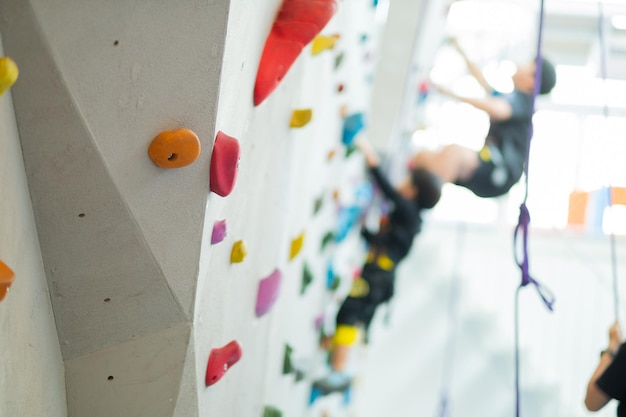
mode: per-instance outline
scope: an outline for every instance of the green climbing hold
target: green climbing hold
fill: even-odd
[[[344,53],[342,52],[335,57],[334,68],[335,70],[338,69],[343,61],[344,57]]]
[[[289,374],[294,372],[294,367],[293,362],[291,357],[293,352],[293,348],[288,344],[285,344],[285,350],[283,364],[283,368],[282,373],[285,374]]]
[[[282,411],[281,411],[277,408],[273,406],[265,406],[264,408],[263,417],[282,417]]]
[[[324,197],[322,196],[319,197],[314,200],[314,204],[313,215],[316,215],[320,210],[322,208],[323,202]]]
[[[305,262],[303,267],[302,282],[300,294],[303,295],[308,287],[310,285],[313,280],[313,274],[308,264]]]
[[[324,250],[329,243],[335,240],[335,235],[332,231],[328,231],[324,236],[322,240],[321,249]]]
[[[348,146],[346,147],[345,158],[349,158],[357,149],[357,147],[355,146]]]

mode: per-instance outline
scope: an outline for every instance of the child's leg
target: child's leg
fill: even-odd
[[[434,173],[444,182],[455,182],[460,179],[466,179],[470,177],[479,164],[479,160],[477,152],[459,145],[452,144],[445,147],[438,151],[434,151],[424,150],[415,155],[410,166],[416,168],[422,168]]]
[[[350,325],[338,325],[333,340],[333,348],[331,352],[331,366],[334,371],[341,372],[345,372],[352,347],[356,342],[358,333],[358,329],[354,326]]]

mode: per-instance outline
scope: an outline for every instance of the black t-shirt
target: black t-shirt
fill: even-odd
[[[364,228],[362,231],[362,235],[373,248],[383,252],[397,265],[408,253],[412,245],[415,235],[420,231],[422,222],[420,210],[415,201],[403,198],[391,185],[387,179],[383,176],[378,167],[370,168],[371,174],[387,199],[393,203],[393,207],[389,215],[387,224],[377,233],[373,234]]]
[[[617,417],[626,417],[626,407],[624,407],[623,402],[626,397],[626,350],[623,343],[615,357],[614,357],[612,362],[598,379],[597,378],[596,385],[606,394],[620,402],[617,409]]]
[[[533,99],[531,95],[516,90],[509,94],[501,94],[499,97],[508,101],[512,108],[512,114],[509,119],[502,121],[492,121],[487,135],[489,141],[493,142],[500,150],[507,166],[511,180],[516,182],[521,177],[525,164],[529,132],[531,125],[531,118]]]

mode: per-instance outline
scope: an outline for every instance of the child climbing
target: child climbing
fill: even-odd
[[[466,62],[470,72],[484,89],[486,94],[481,98],[467,97],[461,96],[442,86],[436,86],[440,92],[453,98],[471,105],[486,112],[490,119],[490,127],[482,149],[478,152],[456,144],[448,145],[437,151],[422,150],[413,157],[411,163],[413,167],[426,169],[436,174],[444,183],[450,182],[467,188],[480,197],[494,197],[506,194],[521,178],[525,164],[534,98],[536,61],[519,66],[512,78],[514,89],[511,93],[498,93],[489,86],[476,65],[471,62],[456,41],[452,42]],[[556,74],[553,66],[547,59],[541,59],[541,78],[538,94],[549,94],[556,83]]]
[[[358,338],[358,326],[367,331],[377,307],[391,298],[394,292],[395,271],[398,265],[407,255],[411,247],[415,236],[420,232],[422,221],[421,214],[423,209],[430,209],[436,205],[441,195],[441,183],[438,177],[423,169],[412,169],[407,177],[394,188],[380,170],[378,156],[365,139],[360,138],[355,141],[356,147],[363,153],[366,164],[372,177],[381,190],[384,196],[394,206],[376,234],[362,227],[362,235],[368,245],[368,254],[360,276],[355,282],[350,293],[341,306],[336,317],[336,331],[330,340],[331,362],[332,372],[325,378],[314,382],[313,389],[324,395],[331,392],[342,391],[349,387],[351,378],[345,371],[350,350]]]

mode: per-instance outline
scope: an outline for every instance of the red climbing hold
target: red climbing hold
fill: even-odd
[[[237,341],[234,340],[220,348],[213,348],[210,353],[206,370],[205,383],[207,387],[219,381],[232,366],[239,361],[242,355],[242,351],[241,347]]]
[[[313,39],[326,25],[337,10],[337,0],[284,0],[270,33],[267,38],[259,65],[255,84],[253,100],[255,107],[262,103],[275,89],[282,80],[305,46],[310,43]]]
[[[223,197],[229,195],[233,190],[237,175],[240,156],[240,147],[237,139],[227,135],[220,131],[218,131],[214,144],[212,153],[210,171],[210,190],[215,193]]]

